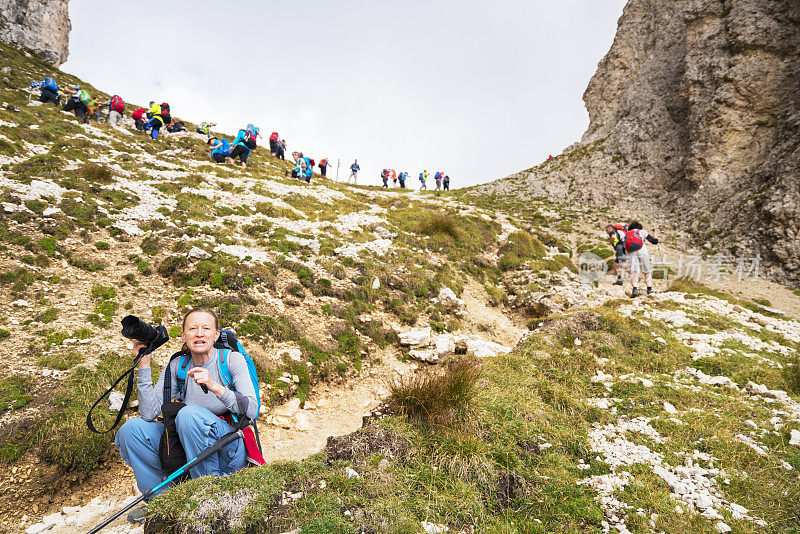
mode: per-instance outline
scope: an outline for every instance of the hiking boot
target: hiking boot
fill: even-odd
[[[651,295],[653,292],[653,291],[652,287],[647,287],[646,291],[647,293],[647,295]]]
[[[622,286],[623,284],[623,280],[620,278],[619,278],[612,284],[615,285]]]
[[[639,292],[637,287],[634,287],[631,292],[630,297],[631,298],[635,298],[639,296]]]
[[[146,517],[147,512],[147,508],[146,504],[141,506],[133,509],[129,512],[127,516],[127,520],[131,523],[140,523],[144,522]]]

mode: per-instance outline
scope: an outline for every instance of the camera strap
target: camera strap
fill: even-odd
[[[88,428],[93,432],[99,434],[104,434],[109,432],[118,426],[126,411],[133,391],[135,370],[141,358],[147,352],[147,347],[142,347],[131,368],[120,376],[107,390],[104,394],[100,396],[90,409],[87,415],[86,423]],[[116,386],[127,377],[127,384],[122,405],[113,424],[108,429],[101,431],[96,428],[92,420],[92,412],[103,399],[109,396]]]

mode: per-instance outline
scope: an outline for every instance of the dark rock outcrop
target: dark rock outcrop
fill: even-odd
[[[775,279],[800,283],[800,17],[800,3],[795,0],[630,0],[624,9],[613,44],[583,94],[591,122],[581,141],[554,160],[488,185],[483,192],[509,193],[628,206],[635,215],[637,203],[671,217],[692,234],[698,246],[711,253],[760,254]]]

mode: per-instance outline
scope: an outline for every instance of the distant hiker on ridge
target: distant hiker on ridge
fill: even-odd
[[[284,139],[280,139],[280,140],[277,145],[277,150],[276,155],[279,159],[284,160],[285,160],[286,141]]]
[[[383,169],[380,174],[383,184],[382,186],[385,188],[388,188],[388,181],[390,174],[390,173],[388,169]]]
[[[635,299],[639,294],[638,287],[639,269],[645,274],[646,287],[648,296],[652,293],[652,276],[650,258],[645,241],[648,241],[653,244],[658,244],[658,239],[644,230],[641,224],[637,221],[632,221],[628,226],[625,242],[625,251],[630,264],[632,289],[630,297]]]
[[[443,174],[441,171],[437,171],[434,176],[435,180],[435,190],[441,190],[442,186],[442,182]]]
[[[272,132],[269,139],[270,152],[272,156],[277,156],[279,143],[279,136],[278,132]]]
[[[393,187],[397,188],[397,180],[398,180],[396,171],[393,169],[391,169],[391,175],[393,183]]]
[[[408,173],[404,171],[399,173],[398,178],[400,186],[400,188],[405,188],[405,182],[407,178],[408,174]]]
[[[319,165],[320,173],[322,177],[326,177],[326,172],[329,165],[327,158],[323,158],[319,163]]]
[[[448,191],[450,190],[450,179],[449,175],[445,175],[443,178],[443,190]]]
[[[425,170],[424,171],[420,173],[419,177],[420,183],[420,190],[427,190],[426,180],[428,176],[428,172],[429,171]]]
[[[197,133],[205,135],[210,136],[210,128],[217,125],[215,124],[217,123],[209,122],[202,122],[196,129]]]
[[[351,173],[349,177],[348,178],[348,185],[350,182],[350,178],[354,179],[353,180],[353,184],[357,186],[357,174],[360,169],[360,167],[357,162],[357,159],[355,159],[353,164],[350,167]]]
[[[307,163],[306,159],[301,152],[293,151],[292,156],[295,162],[295,168],[292,170],[291,175],[294,179],[295,178],[302,180],[306,180],[307,170]]]

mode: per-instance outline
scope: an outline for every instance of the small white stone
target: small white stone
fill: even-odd
[[[721,521],[717,523],[716,522],[715,529],[721,534],[729,532],[732,530],[730,526],[725,523]]]
[[[38,534],[47,530],[51,529],[54,525],[54,524],[37,523],[37,524],[32,525],[25,530],[25,534]]]
[[[436,524],[424,521],[421,524],[423,529],[426,534],[442,534],[449,531],[449,529],[446,525]]]
[[[350,467],[347,467],[345,471],[346,475],[348,479],[359,479],[362,477],[355,470]]]
[[[372,289],[375,290],[379,290],[381,286],[380,281],[376,276],[372,284]]]
[[[676,414],[677,410],[674,405],[666,401],[663,402],[663,407],[666,412],[670,414]]]
[[[790,436],[789,445],[796,446],[800,447],[800,430],[795,429],[791,429]]]

